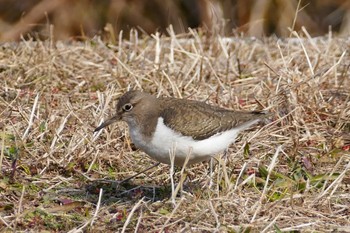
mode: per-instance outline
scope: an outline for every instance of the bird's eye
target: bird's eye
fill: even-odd
[[[123,105],[122,109],[124,109],[122,110],[127,112],[130,111],[133,107],[134,106],[130,103],[126,103],[128,104]]]

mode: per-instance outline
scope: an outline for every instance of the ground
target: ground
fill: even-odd
[[[207,36],[193,31],[188,34],[167,37],[130,35],[130,40],[121,40],[116,44],[109,44],[98,39],[81,42],[29,41],[0,44],[1,155],[0,160],[0,231],[115,232],[161,232],[215,232],[268,232],[293,231],[350,232],[350,102],[349,39],[333,36],[310,38],[295,33],[288,39]],[[229,148],[225,156],[219,154],[213,162],[213,172],[211,176],[209,161],[194,165],[184,170],[178,169],[173,181],[170,176],[172,168],[163,164],[123,183],[119,182],[156,163],[142,152],[136,149],[129,138],[127,125],[121,122],[108,127],[97,134],[93,134],[94,128],[115,112],[115,102],[129,88],[144,90],[156,95],[199,100],[226,108],[240,110],[265,110],[272,113],[270,121],[242,133],[236,143]],[[183,185],[183,190],[175,188],[179,183]]]

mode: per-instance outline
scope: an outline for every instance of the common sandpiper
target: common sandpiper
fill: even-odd
[[[150,94],[136,90],[132,90],[125,93],[119,100],[116,106],[116,114],[97,127],[94,132],[96,132],[109,125],[117,121],[121,120],[125,121],[128,125],[131,138],[136,147],[142,150],[152,158],[162,163],[171,164],[170,153],[174,153],[174,165],[182,167],[188,155],[188,165],[207,160],[228,148],[230,144],[234,142],[239,133],[264,119],[269,115],[264,112],[256,111],[234,111],[192,100],[184,99],[156,97]]]

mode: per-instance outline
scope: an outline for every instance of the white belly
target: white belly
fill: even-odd
[[[174,164],[178,166],[182,166],[187,156],[189,156],[189,160],[188,164],[191,164],[207,160],[212,156],[224,151],[235,139],[237,135],[242,129],[241,127],[232,129],[228,131],[214,135],[209,138],[202,140],[194,140],[190,137],[182,135],[165,126],[163,122],[163,118],[159,118],[155,132],[151,141],[145,141],[139,131],[136,127],[130,127],[130,135],[135,145],[156,160],[163,163],[170,164],[170,156],[171,152],[175,154]],[[243,128],[247,128],[251,125],[250,123],[249,126]],[[252,122],[253,125],[256,122]]]

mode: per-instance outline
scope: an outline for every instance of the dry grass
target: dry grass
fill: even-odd
[[[0,49],[1,117],[0,231],[97,231],[156,232],[162,231],[231,232],[312,231],[349,231],[350,227],[350,171],[350,102],[349,39],[328,37],[316,38],[300,38],[295,33],[291,39],[266,39],[205,37],[202,33],[193,33],[165,38],[131,36],[130,41],[119,41],[118,45],[108,45],[98,40],[71,43],[27,42],[2,44]],[[162,165],[118,186],[115,181],[120,181],[142,170],[153,163],[144,153],[135,149],[130,142],[126,125],[121,122],[93,136],[93,129],[114,110],[115,100],[130,87],[145,90],[154,94],[201,100],[228,108],[252,110],[265,108],[273,113],[273,122],[243,133],[238,142],[231,146],[225,159],[219,159],[211,181],[208,162],[189,167],[184,190],[172,200],[168,165]]]
[[[268,35],[276,35],[280,37],[290,37],[290,29],[300,31],[302,27],[307,28],[309,34],[313,36],[323,35],[330,31],[343,36],[350,36],[350,0],[267,0],[263,1],[251,0],[161,0],[136,0],[132,1],[118,0],[101,1],[97,0],[81,0],[77,1],[57,0],[0,0],[0,42],[19,41],[23,35],[27,38],[40,38],[44,40],[52,37],[58,40],[85,40],[97,34],[115,43],[115,38],[122,30],[124,38],[129,38],[129,32],[134,28],[138,28],[140,33],[152,34],[157,31],[167,34],[167,27],[172,24],[176,34],[188,32],[188,27],[195,28],[201,27],[212,33],[229,36],[242,33],[249,36],[262,37]]]

